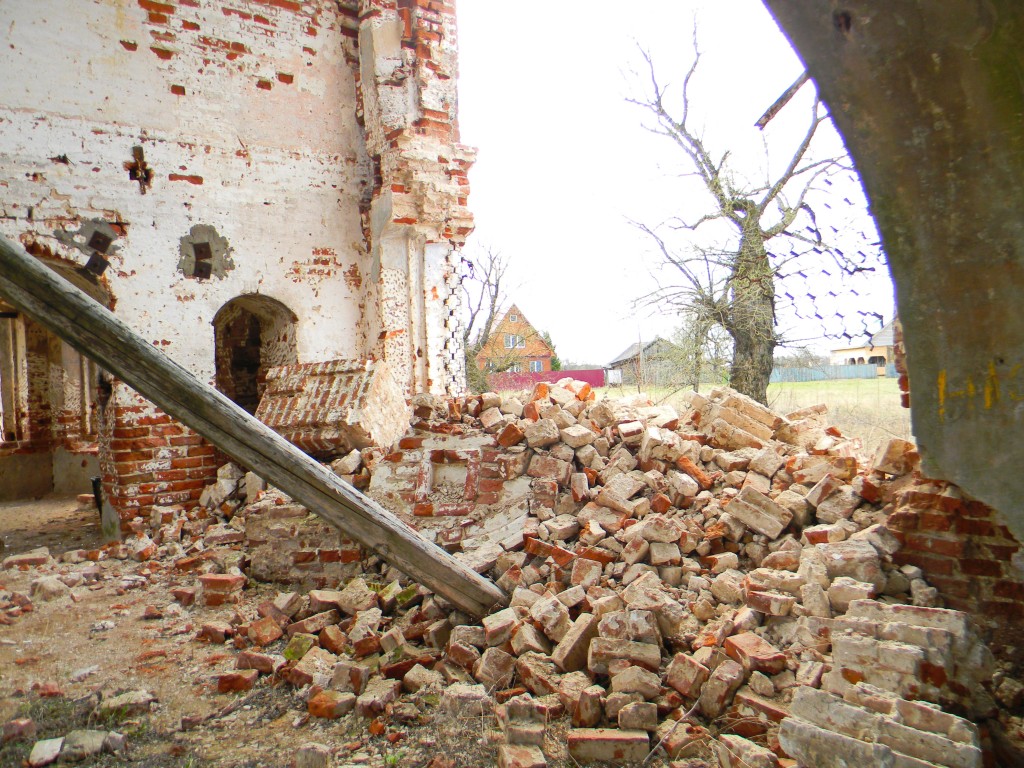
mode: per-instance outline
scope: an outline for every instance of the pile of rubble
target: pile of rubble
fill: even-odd
[[[135,558],[172,557],[179,572],[197,572],[196,585],[176,588],[176,600],[202,613],[200,640],[234,645],[237,669],[217,680],[220,692],[247,691],[269,676],[301,689],[310,717],[338,718],[353,712],[376,723],[413,716],[436,703],[457,717],[493,715],[501,735],[496,761],[503,766],[545,766],[545,729],[563,715],[571,724],[567,753],[580,764],[600,760],[640,763],[663,753],[672,760],[716,758],[721,766],[775,766],[792,757],[801,765],[981,766],[982,756],[977,726],[943,708],[974,718],[989,716],[995,707],[983,684],[993,675],[993,658],[964,614],[935,607],[937,596],[917,568],[891,562],[900,544],[884,524],[892,503],[916,483],[914,445],[893,439],[864,467],[855,444],[826,423],[824,406],[782,416],[727,388],[693,396],[685,413],[641,400],[595,401],[587,384],[566,380],[517,398],[487,394],[454,400],[418,396],[415,423],[403,444],[426,452],[430,435],[448,441],[434,461],[461,460],[451,441],[488,446],[487,488],[466,511],[463,497],[437,501],[467,516],[453,527],[457,515],[423,515],[423,497],[405,496],[404,518],[501,585],[510,602],[477,622],[358,547],[252,475],[228,464],[198,510],[162,509],[117,554]],[[399,476],[403,456],[371,448],[335,461],[335,471],[357,486],[387,497],[387,479]],[[284,574],[295,583],[321,587],[288,591],[252,607],[243,600],[248,576]],[[504,516],[500,536],[486,523],[490,512]]]

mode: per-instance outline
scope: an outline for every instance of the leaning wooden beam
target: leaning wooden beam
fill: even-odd
[[[166,412],[196,431],[223,451],[400,570],[476,618],[508,600],[501,589],[425,539],[371,499],[367,498],[211,387],[197,380],[194,376],[146,342],[102,306],[40,263],[17,245],[0,236],[0,296],[134,388]]]

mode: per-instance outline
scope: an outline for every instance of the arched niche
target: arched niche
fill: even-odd
[[[214,318],[215,342],[216,387],[248,413],[255,413],[265,387],[266,372],[271,367],[297,363],[296,338],[297,316],[284,304],[270,297],[259,295],[244,295],[232,299],[219,309]]]

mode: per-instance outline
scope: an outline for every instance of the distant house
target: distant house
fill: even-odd
[[[636,384],[639,378],[641,385],[652,385],[667,384],[677,379],[681,353],[678,346],[660,337],[647,342],[640,341],[632,344],[606,366],[607,374],[606,379],[608,383]]]
[[[894,333],[893,329],[894,319],[872,336],[865,345],[834,349],[830,353],[830,364],[839,365],[873,364],[879,367],[884,367],[894,360]]]
[[[494,327],[491,334],[475,358],[478,369],[494,372],[508,371],[513,373],[550,371],[552,358],[554,354],[552,348],[516,306],[512,305]]]

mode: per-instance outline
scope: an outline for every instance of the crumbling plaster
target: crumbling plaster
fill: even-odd
[[[5,155],[2,230],[11,238],[34,241],[75,261],[83,258],[56,240],[55,232],[77,228],[80,219],[111,215],[127,229],[104,277],[117,301],[117,313],[199,377],[212,382],[214,367],[212,318],[218,309],[237,295],[267,293],[299,314],[297,350],[303,360],[365,354],[366,331],[360,322],[367,284],[355,289],[343,277],[352,264],[366,272],[359,204],[369,180],[369,163],[355,116],[354,76],[344,56],[339,26],[325,23],[311,37],[304,29],[322,13],[329,21],[332,3],[309,4],[313,18],[253,3],[266,16],[267,25],[226,14],[227,4],[177,5],[168,25],[154,24],[143,4],[97,4],[69,13],[65,3],[43,2],[0,8],[0,25],[13,29],[12,46],[0,52],[3,71],[35,72],[38,76],[0,84],[0,150]],[[231,245],[235,269],[203,281],[187,277],[178,269],[178,243],[196,224],[212,225]],[[141,146],[154,179],[144,195],[125,169],[135,145]],[[172,85],[184,86],[184,96],[173,94]],[[156,40],[155,34],[172,35],[174,40]],[[122,41],[137,43],[136,50],[127,50]],[[291,75],[292,82],[281,82],[278,73]],[[232,61],[232,48],[246,49]],[[257,86],[271,81],[271,91]]]
[[[106,0],[70,9],[55,0],[0,6],[0,25],[9,30],[10,45],[0,52],[2,71],[32,74],[0,83],[0,231],[38,256],[91,271],[116,315],[203,381],[216,381],[214,316],[238,297],[266,296],[295,313],[295,355],[299,363],[382,358],[403,391],[459,392],[465,383],[457,311],[457,249],[473,227],[466,205],[473,150],[458,143],[454,5],[436,0]],[[118,504],[189,503],[214,461],[192,434],[176,434],[161,414],[114,383],[100,437],[100,463],[109,494]]]

